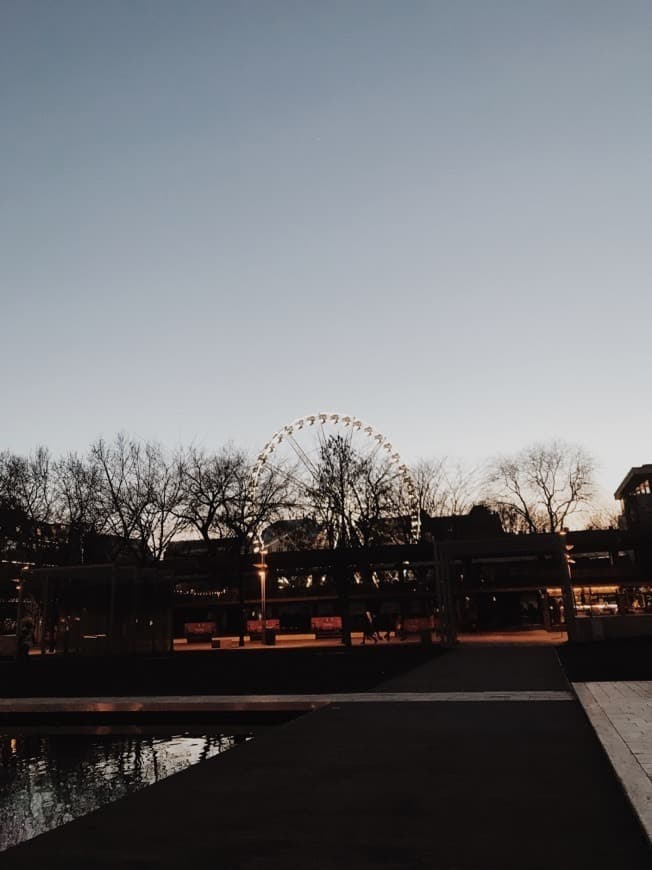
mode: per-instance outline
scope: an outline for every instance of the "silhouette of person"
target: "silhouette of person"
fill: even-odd
[[[19,633],[18,648],[19,657],[28,657],[30,648],[33,646],[33,624],[31,619],[26,618],[22,620]]]
[[[380,638],[372,616],[370,611],[365,611],[365,618],[363,630],[363,638],[361,642],[361,646],[365,644],[367,638],[372,639],[376,644]]]

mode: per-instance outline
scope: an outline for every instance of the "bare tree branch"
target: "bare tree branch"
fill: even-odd
[[[594,494],[594,476],[595,464],[592,458],[583,448],[560,441],[553,441],[548,443],[532,445],[513,457],[499,457],[491,463],[487,480],[485,501],[500,513],[508,531],[558,532],[567,526],[573,516],[590,504]]]

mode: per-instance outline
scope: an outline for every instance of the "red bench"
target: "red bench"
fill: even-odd
[[[262,620],[247,620],[247,632],[252,640],[258,640],[262,638]],[[279,632],[280,628],[280,619],[271,619],[269,618],[265,620],[265,625],[266,629],[276,631],[274,632]]]
[[[311,629],[315,632],[315,639],[341,636],[342,632],[342,621],[340,616],[326,616],[322,617],[311,617]]]
[[[203,642],[210,641],[216,632],[216,622],[189,622],[184,624],[184,635],[188,643],[195,642]]]

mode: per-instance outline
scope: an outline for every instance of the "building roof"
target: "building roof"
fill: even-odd
[[[167,545],[164,556],[164,560],[193,557],[205,557],[217,554],[239,552],[240,546],[239,540],[235,537],[227,537],[223,538],[212,538],[208,544],[202,538],[182,539],[173,540]]]
[[[483,505],[474,505],[467,514],[459,515],[429,517],[422,512],[422,527],[424,534],[439,540],[452,538],[459,539],[474,539],[502,537],[505,533],[498,515]]]
[[[646,480],[652,481],[652,464],[646,464],[641,466],[631,468],[624,479],[615,492],[614,497],[619,500],[629,493],[640,483]]]

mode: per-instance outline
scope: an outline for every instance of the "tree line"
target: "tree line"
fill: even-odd
[[[617,511],[605,505],[595,479],[596,461],[584,447],[558,440],[543,443],[535,443],[513,454],[493,457],[480,466],[466,467],[458,463],[450,464],[444,459],[419,461],[413,470],[422,509],[431,516],[464,514],[475,504],[482,504],[499,514],[504,531],[512,533],[555,533],[578,523],[589,529],[610,528],[617,524]]]
[[[54,545],[64,552],[69,563],[84,563],[87,546],[101,538],[109,545],[113,559],[128,551],[141,558],[161,559],[171,541],[181,536],[199,537],[209,545],[217,538],[232,537],[247,540],[252,529],[273,519],[287,505],[289,496],[286,478],[272,474],[263,475],[254,512],[246,491],[251,461],[243,451],[229,444],[212,454],[198,447],[168,451],[159,444],[119,434],[111,441],[97,439],[84,456],[73,452],[57,458],[42,445],[26,456],[4,451],[0,455],[0,548],[7,552],[29,543],[35,551]]]
[[[259,475],[254,499],[250,487],[252,458],[232,443],[212,452],[196,446],[168,450],[159,444],[119,434],[111,440],[97,439],[83,456],[73,452],[57,457],[43,445],[24,456],[8,451],[0,452],[0,551],[5,554],[18,553],[56,545],[69,564],[86,562],[89,543],[102,538],[110,544],[112,559],[126,549],[142,558],[162,559],[171,541],[184,537],[200,538],[210,551],[216,540],[230,537],[243,550],[252,545],[256,530],[275,524],[286,528],[286,546],[362,546],[406,533],[398,520],[408,509],[396,475],[388,459],[360,455],[347,437],[333,436],[320,446],[312,481],[300,480],[293,466],[265,465]],[[464,514],[476,503],[498,512],[506,532],[558,532],[583,513],[593,525],[610,525],[612,516],[595,513],[595,462],[583,448],[555,441],[530,447],[514,455],[493,459],[476,469],[442,459],[418,461],[411,470],[420,509],[427,516]]]

